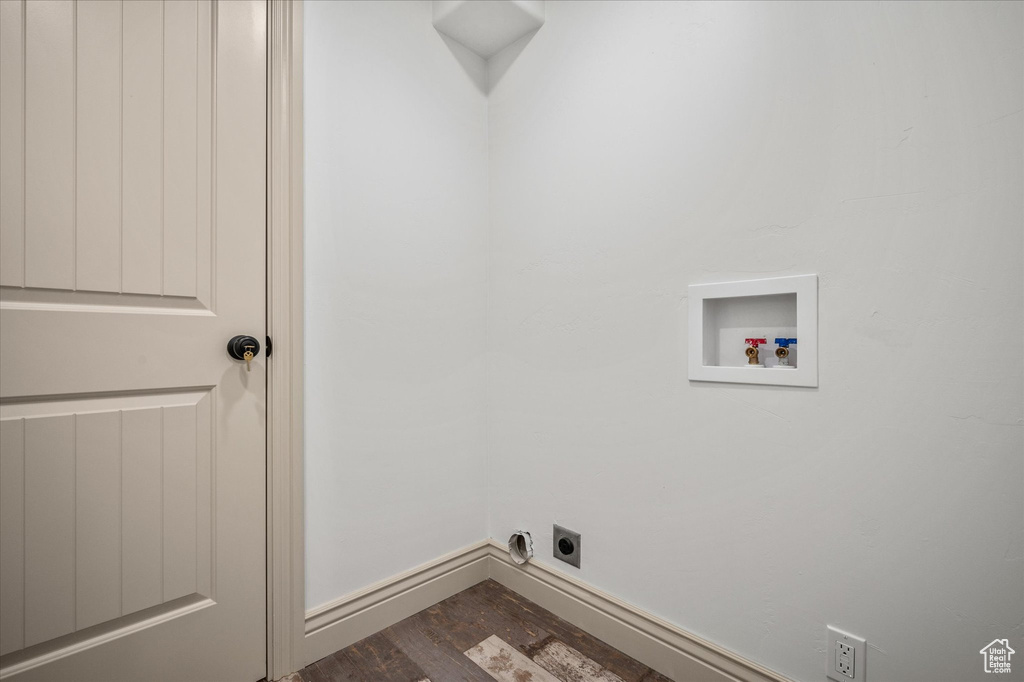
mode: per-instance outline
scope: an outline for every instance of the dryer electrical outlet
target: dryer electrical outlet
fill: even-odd
[[[580,567],[581,553],[581,535],[578,533],[554,524],[553,529],[553,557],[578,568]]]
[[[842,631],[832,626],[827,626],[827,638],[826,671],[828,679],[838,682],[866,682],[866,643],[864,639],[858,637]]]

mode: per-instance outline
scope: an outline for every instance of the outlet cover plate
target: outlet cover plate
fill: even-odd
[[[838,629],[833,626],[827,626],[826,652],[826,672],[828,679],[837,682],[866,682],[866,643],[864,639]]]
[[[580,567],[581,555],[581,535],[578,533],[555,524],[553,527],[553,557],[578,568]],[[559,546],[560,541],[565,539],[572,543],[572,551],[567,553],[563,553]]]

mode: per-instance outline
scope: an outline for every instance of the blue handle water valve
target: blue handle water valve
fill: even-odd
[[[779,360],[777,366],[781,368],[793,368],[789,357],[790,353],[789,345],[798,343],[796,338],[775,338],[775,342],[778,346],[775,351],[775,355]]]

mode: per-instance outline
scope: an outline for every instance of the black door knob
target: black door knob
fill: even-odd
[[[231,357],[237,360],[250,360],[259,353],[260,345],[256,338],[246,335],[239,335],[234,337],[228,342],[227,347],[228,352]],[[248,352],[248,357],[245,356]]]

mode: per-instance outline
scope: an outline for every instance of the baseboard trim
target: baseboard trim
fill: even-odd
[[[514,564],[508,554],[507,548],[495,541],[489,540],[490,578],[534,602],[639,661],[674,680],[720,682],[724,680],[747,682],[789,682],[788,678],[744,658],[562,572],[535,561],[521,566]]]
[[[481,541],[307,612],[305,620],[305,645],[303,649],[303,665],[307,665],[366,637],[488,578],[490,558],[488,541]]]
[[[511,561],[506,546],[486,539],[308,612],[305,621],[305,665],[362,639],[483,580],[491,578],[670,678],[690,682],[790,682],[788,678],[735,654],[573,577],[538,562],[518,566]]]

